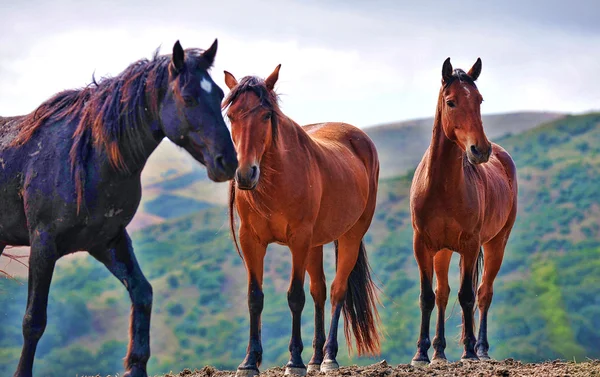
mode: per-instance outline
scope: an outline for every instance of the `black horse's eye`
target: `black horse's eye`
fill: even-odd
[[[188,95],[184,96],[183,97],[184,102],[187,107],[192,107],[196,105],[197,105],[197,99],[193,96],[186,96]]]
[[[446,102],[447,106],[451,107],[449,108],[454,108],[456,106],[454,101],[449,100],[449,101]]]

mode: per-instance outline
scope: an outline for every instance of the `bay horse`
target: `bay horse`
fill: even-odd
[[[232,74],[225,70],[225,83],[231,90],[223,104],[231,123],[232,136],[240,165],[230,186],[230,225],[236,247],[247,267],[250,332],[246,358],[237,369],[237,376],[257,375],[262,358],[261,323],[264,295],[262,289],[264,259],[268,243],[277,243],[288,246],[292,255],[291,279],[287,296],[292,318],[292,333],[289,345],[290,357],[285,373],[304,375],[308,371],[302,360],[301,315],[305,303],[304,282],[306,271],[310,277],[310,291],[315,304],[315,318],[314,353],[309,364],[309,371],[325,371],[339,368],[336,358],[338,349],[337,332],[340,314],[344,313],[345,337],[351,350],[351,331],[356,339],[358,354],[378,354],[380,350],[376,288],[372,281],[363,238],[369,227],[375,210],[379,170],[378,156],[374,144],[363,131],[346,123],[320,123],[302,127],[281,112],[274,87],[279,75],[280,64],[265,80],[251,76],[243,77],[239,83]],[[337,272],[331,287],[332,319],[328,338],[325,342],[324,309],[326,297],[326,281],[323,269],[323,244],[335,242]],[[234,223],[234,206],[240,217],[238,245]]]
[[[213,82],[208,72],[218,51],[216,39],[208,50],[192,49],[184,50],[178,40],[174,45],[172,55],[155,55],[152,60],[142,59],[132,64],[116,77],[103,79],[79,90],[66,90],[53,96],[28,115],[0,119],[0,247],[2,251],[7,245],[30,246],[27,305],[23,321],[24,345],[14,377],[31,377],[37,344],[46,327],[48,295],[55,264],[64,255],[78,251],[86,251],[102,263],[128,290],[132,303],[128,352],[124,362],[127,377],[147,377],[146,367],[150,354],[149,328],[152,303],[152,288],[138,265],[126,227],[135,214],[141,198],[141,172],[150,155],[165,137],[186,150],[197,160],[207,167],[208,175],[213,181],[222,182],[232,178],[237,168],[235,149],[219,107],[225,93]]]
[[[500,268],[506,245],[517,215],[517,184],[516,167],[511,157],[501,146],[489,142],[484,132],[480,110],[483,99],[475,83],[481,72],[482,63],[480,58],[467,73],[460,69],[453,70],[449,57],[442,67],[442,85],[439,94],[431,142],[415,172],[410,191],[410,203],[414,240],[414,253],[420,273],[420,289],[421,327],[416,354],[412,361],[413,366],[430,363],[427,353],[431,343],[429,337],[430,316],[436,303],[438,307],[436,335],[433,341],[433,362],[446,362],[445,350],[444,317],[450,291],[448,283],[448,270],[453,251],[460,254],[461,279],[458,297],[463,313],[462,341],[464,345],[463,360],[488,359],[487,318],[493,295],[493,282]],[[474,307],[477,298],[481,322],[477,341],[474,334]],[[484,267],[481,285],[476,289],[481,261]],[[437,282],[435,294],[432,288],[434,270]]]

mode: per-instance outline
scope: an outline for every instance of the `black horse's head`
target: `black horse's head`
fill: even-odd
[[[174,44],[172,57],[169,67],[169,81],[167,91],[160,106],[161,129],[171,141],[187,150],[194,158],[206,166],[209,178],[218,182],[226,181],[232,179],[238,165],[236,154],[231,137],[221,113],[221,102],[224,96],[222,89],[215,84],[208,72],[214,60],[217,50],[217,39],[205,52],[195,49],[184,50],[178,41]]]

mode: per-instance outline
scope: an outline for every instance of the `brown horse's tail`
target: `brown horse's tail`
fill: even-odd
[[[235,181],[231,179],[229,188],[230,192],[229,205],[229,222],[231,235],[236,249],[241,259],[243,259],[240,249],[235,229],[235,207],[234,209],[235,203],[235,195],[236,191],[235,186]]]
[[[349,276],[347,284],[347,291],[343,308],[342,309],[344,317],[344,330],[347,344],[350,352],[352,351],[351,336],[353,332],[354,338],[355,336],[358,355],[368,355],[375,356],[380,354],[380,338],[379,331],[380,319],[376,305],[378,301],[377,292],[377,287],[371,279],[371,271],[363,241],[361,242],[357,261]],[[337,265],[338,249],[338,243],[335,241],[336,263]]]

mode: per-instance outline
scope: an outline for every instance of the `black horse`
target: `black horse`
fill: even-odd
[[[152,287],[142,273],[134,255],[131,241],[125,228],[136,213],[141,197],[141,172],[148,158],[165,136],[206,166],[210,179],[219,182],[230,180],[237,169],[237,158],[231,138],[221,113],[222,90],[214,83],[208,73],[217,52],[217,40],[208,50],[192,49],[183,50],[179,42],[175,43],[172,54],[137,61],[116,77],[103,79],[79,90],[69,90],[56,94],[28,115],[0,119],[0,255],[7,245],[30,246],[27,308],[23,320],[24,344],[15,377],[31,376],[36,348],[46,326],[48,294],[55,265],[59,257],[78,251],[88,251],[127,287],[132,303],[128,352],[125,361],[126,377],[147,376],[146,367],[150,354],[149,330],[152,300]]]

